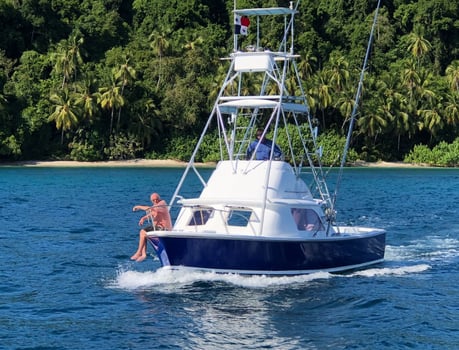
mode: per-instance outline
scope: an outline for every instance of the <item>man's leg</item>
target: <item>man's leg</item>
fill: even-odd
[[[147,254],[147,235],[145,230],[141,230],[140,234],[139,243],[139,248],[141,253],[140,256],[135,260],[138,262],[142,261],[147,257],[146,252]]]
[[[139,241],[138,248],[136,252],[132,257],[131,255],[131,260],[141,261],[145,259],[146,257],[146,231],[142,229],[139,233]]]

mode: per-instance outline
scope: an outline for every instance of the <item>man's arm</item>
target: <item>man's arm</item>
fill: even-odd
[[[146,211],[152,208],[150,206],[142,205],[137,205],[133,207],[133,211],[137,211],[142,210]]]
[[[145,220],[147,220],[151,219],[152,222],[154,222],[158,210],[152,207],[144,206],[145,207],[148,209],[145,209],[146,213],[139,221],[139,226],[142,226]]]

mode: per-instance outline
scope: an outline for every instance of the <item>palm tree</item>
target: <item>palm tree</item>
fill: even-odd
[[[436,136],[438,131],[443,127],[444,123],[441,115],[439,111],[440,111],[442,107],[441,104],[439,104],[430,109],[423,109],[418,112],[421,118],[421,127],[427,129],[431,135],[431,137]]]
[[[443,108],[440,95],[435,92],[439,90],[436,80],[432,72],[426,69],[421,69],[418,75],[419,79],[418,83],[415,89],[417,105],[417,114],[420,118],[419,124],[420,130],[427,129],[432,136],[436,136],[438,132],[444,125],[442,118],[441,112]]]
[[[446,76],[452,90],[455,91],[459,91],[459,60],[454,60],[446,69]]]
[[[344,128],[344,126],[349,119],[352,113],[353,107],[355,103],[354,96],[350,91],[343,91],[335,104],[335,105],[339,110],[344,119],[343,123],[342,128]]]
[[[436,89],[438,92],[438,88],[436,84],[437,80],[432,71],[425,69],[421,69],[418,75],[419,77],[419,82],[416,88],[416,94],[418,98],[422,99],[428,103],[431,104],[435,103],[437,98]]]
[[[76,104],[82,108],[83,116],[91,120],[98,111],[97,98],[97,94],[90,91],[92,87],[93,79],[87,76],[81,84],[75,84],[76,98]]]
[[[328,82],[327,77],[327,72],[323,70],[317,72],[314,76],[314,80],[315,82],[314,87],[312,90],[317,106],[322,112],[322,126],[325,130],[326,125],[325,124],[325,109],[332,105],[331,87]]]
[[[396,105],[399,103],[392,103],[388,101],[388,104],[383,106],[390,121],[391,125],[397,136],[397,150],[401,150],[400,149],[401,136],[408,132],[411,133],[412,129],[412,124],[410,121],[409,114],[404,110],[403,106],[403,102],[401,102],[401,105]]]
[[[457,93],[453,94],[448,94],[447,97],[448,101],[445,108],[445,113],[446,123],[449,125],[455,126],[459,124],[459,101]]]
[[[126,56],[125,61],[114,74],[114,76],[115,80],[120,81],[121,81],[122,92],[123,91],[125,86],[126,86],[134,80],[135,80],[136,76],[136,72],[134,68],[128,64],[130,59]]]
[[[78,68],[83,62],[82,56],[81,55],[81,51],[80,46],[84,43],[84,39],[81,37],[76,36],[78,35],[72,35],[69,39],[70,42],[68,46],[68,53],[69,61],[70,61],[73,68],[74,77],[74,81],[76,81]]]
[[[420,78],[417,72],[414,62],[411,60],[407,62],[407,67],[403,70],[402,75],[402,84],[408,89],[408,93],[411,101],[413,100],[414,94],[416,88],[419,84],[420,82]]]
[[[335,91],[342,91],[348,80],[350,75],[348,68],[349,68],[349,64],[343,56],[338,57],[332,56],[329,62],[330,66],[327,72],[329,79],[328,81]]]
[[[55,121],[56,127],[57,129],[61,129],[61,144],[63,144],[63,139],[64,131],[69,130],[74,126],[78,125],[78,119],[77,115],[79,111],[72,94],[65,89],[60,93],[55,93],[50,96],[50,100],[55,106],[54,112],[49,116],[48,121]]]
[[[362,106],[361,113],[360,117],[356,121],[358,128],[358,133],[365,135],[365,137],[369,139],[373,138],[373,144],[376,140],[377,136],[381,134],[386,131],[389,124],[390,115],[386,109],[384,102],[384,96],[381,94],[376,94],[376,98],[368,100],[366,104]]]
[[[411,53],[416,59],[419,67],[420,59],[429,53],[432,47],[431,43],[426,39],[422,36],[422,31],[418,26],[413,33],[412,31],[406,38],[408,45],[408,49]]]
[[[162,59],[163,57],[167,52],[170,46],[170,44],[168,40],[167,41],[168,34],[164,32],[159,32],[155,30],[150,35],[148,39],[150,42],[150,47],[154,50],[154,54],[158,57],[159,57],[159,74],[157,84],[158,87],[161,79],[162,69]]]
[[[4,109],[4,108],[7,103],[7,101],[4,95],[0,92],[0,110]]]
[[[208,97],[208,99],[209,103],[213,103],[216,99],[221,90],[222,82],[224,81],[227,74],[227,70],[226,72],[227,67],[223,65],[221,65],[217,68],[217,72],[214,76],[211,82],[210,87],[210,91]],[[227,91],[235,91],[237,88],[237,83],[233,80],[226,88]]]
[[[380,113],[382,117],[388,121],[388,127],[387,132],[394,131],[397,137],[397,150],[400,150],[401,137],[407,133],[411,136],[414,124],[410,118],[410,114],[406,111],[408,110],[406,97],[400,92],[400,76],[396,73],[386,73],[379,77],[375,84],[376,90],[376,96],[380,97],[378,104],[378,113]]]
[[[72,62],[69,58],[67,51],[66,42],[62,41],[57,47],[57,51],[54,55],[55,63],[54,70],[55,68],[56,73],[63,75],[61,89],[63,90],[67,81],[69,80],[72,73],[73,73],[73,69]]]
[[[307,80],[312,77],[313,68],[312,64],[313,62],[317,62],[317,58],[308,54],[305,54],[299,62],[298,65],[298,69],[300,77],[303,80]]]
[[[183,45],[183,48],[187,50],[194,51],[201,47],[205,42],[204,38],[201,36],[197,36],[195,39],[188,42]]]
[[[364,115],[357,120],[357,124],[359,128],[361,133],[365,134],[366,136],[371,137],[375,139],[380,134],[381,134],[388,124],[388,121],[385,119],[383,111],[379,107],[374,110]]]
[[[78,66],[83,63],[82,57],[80,51],[80,47],[83,42],[83,38],[79,38],[78,39],[76,35],[72,35],[68,40],[64,40],[59,43],[57,48],[57,52],[54,56],[55,60],[55,64],[54,68],[57,73],[63,75],[61,89],[64,89],[65,85],[70,79],[73,74],[76,81],[76,77]]]
[[[136,77],[136,73],[135,69],[131,66],[129,64],[129,58],[125,56],[125,63],[121,65],[119,69],[115,72],[114,77],[116,81],[121,83],[121,89],[120,94],[122,98],[124,93],[124,88],[133,81],[134,81]],[[119,129],[120,120],[121,112],[121,106],[119,106],[118,113],[117,125],[117,129]]]
[[[152,99],[144,100],[138,101],[138,112],[134,114],[134,118],[132,122],[129,126],[130,131],[136,135],[137,135],[137,139],[141,140],[143,148],[148,147],[151,143],[153,139],[160,137],[163,130],[161,121],[159,117],[160,112]]]
[[[120,87],[115,84],[113,81],[111,87],[103,87],[99,89],[97,96],[97,101],[103,109],[110,110],[111,119],[110,120],[110,128],[109,130],[111,135],[113,128],[113,121],[114,113],[115,109],[122,107],[124,105],[125,101],[123,97],[120,92]]]

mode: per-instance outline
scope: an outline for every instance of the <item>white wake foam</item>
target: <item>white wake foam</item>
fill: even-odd
[[[387,245],[386,250],[385,259],[392,261],[408,261],[406,260],[414,261],[442,261],[446,263],[449,261],[454,262],[459,256],[459,240],[447,237],[432,236],[434,237],[425,237],[425,238],[407,242],[406,244],[399,246]]]
[[[186,269],[178,269],[160,268],[155,271],[147,272],[143,272],[119,269],[116,278],[109,283],[110,287],[130,290],[159,288],[164,291],[171,289],[183,288],[197,282],[222,282],[247,288],[263,288],[273,286],[277,286],[307,283],[316,280],[332,278],[331,274],[324,272],[319,272],[305,275],[273,277],[272,276],[258,275],[247,276],[235,274],[224,274],[209,272],[203,272]]]
[[[426,264],[421,264],[417,265],[409,266],[405,266],[390,268],[373,268],[354,272],[347,276],[362,276],[366,277],[387,276],[404,276],[404,275],[420,273],[430,269],[431,267]]]
[[[341,278],[364,277],[395,276],[402,276],[420,273],[432,268],[426,264],[417,264],[419,265],[407,266],[373,268],[357,271],[347,274],[333,274],[325,272],[318,272],[304,275],[288,276],[273,276],[257,275],[247,276],[235,274],[223,274],[208,272],[203,272],[186,269],[178,269],[160,268],[155,271],[142,272],[130,270],[119,269],[116,278],[109,283],[110,288],[114,288],[128,290],[146,290],[151,289],[160,290],[163,292],[175,292],[188,287],[194,283],[201,282],[221,282],[246,288],[263,288],[279,286],[284,286],[307,285],[313,282],[337,277]]]

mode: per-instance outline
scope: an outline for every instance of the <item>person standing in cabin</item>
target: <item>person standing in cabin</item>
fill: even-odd
[[[152,231],[156,231],[171,230],[172,228],[171,218],[168,210],[166,201],[162,200],[156,192],[150,195],[150,199],[153,205],[152,206],[144,205],[137,205],[133,207],[133,211],[143,210],[147,213],[139,219],[139,226],[142,226],[146,220],[151,220],[152,224],[140,230],[139,235],[139,241],[138,248],[134,255],[130,259],[138,262],[142,261],[146,258],[147,248],[147,232]]]
[[[256,132],[256,140],[252,141],[249,146],[247,150],[246,159],[251,159],[253,152],[256,151],[255,158],[257,160],[269,160],[271,155],[271,150],[273,147],[273,160],[280,160],[283,154],[280,148],[269,139],[263,137],[263,129],[258,129]]]
[[[311,209],[307,209],[293,208],[292,211],[292,215],[298,230],[302,231],[306,230],[307,231],[312,231],[323,230],[324,228],[321,222],[319,217],[315,211]]]

